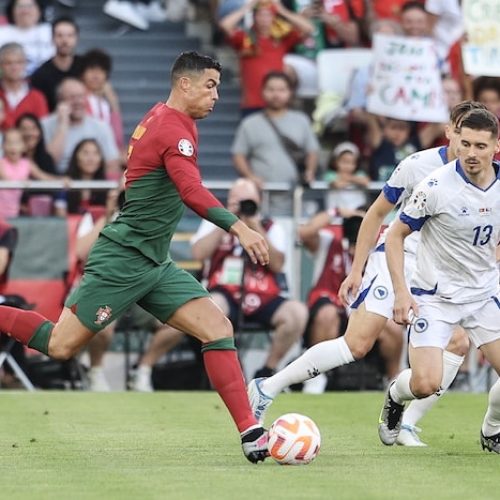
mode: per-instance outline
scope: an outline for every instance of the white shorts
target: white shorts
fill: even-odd
[[[466,304],[455,304],[444,301],[435,296],[417,296],[416,300],[419,308],[419,316],[414,320],[413,324],[409,329],[409,341],[413,347],[437,347],[444,349],[449,343],[456,324],[462,326],[468,334],[471,340],[477,348],[484,344],[500,339],[500,296],[492,297],[485,300]]]
[[[351,308],[356,309],[363,302],[367,311],[380,315],[389,319],[393,319],[394,293],[392,282],[386,260],[386,255],[384,251],[375,251],[369,256],[360,289],[361,291],[355,301],[351,304]],[[415,260],[413,255],[405,254],[405,277],[407,284],[415,266]]]

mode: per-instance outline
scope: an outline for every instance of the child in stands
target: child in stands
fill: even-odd
[[[3,156],[0,160],[0,180],[27,181],[30,177],[39,180],[53,180],[59,178],[43,171],[33,162],[29,159],[24,157],[26,146],[21,133],[17,128],[11,128],[4,133],[3,142]],[[21,205],[22,189],[9,189],[7,190],[0,190],[0,217],[5,219],[19,216]]]

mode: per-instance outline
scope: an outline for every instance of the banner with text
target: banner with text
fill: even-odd
[[[462,50],[465,72],[471,75],[478,76],[482,75],[487,76],[500,76],[500,0],[463,0],[462,6],[463,10],[465,28],[467,35],[467,43],[463,44]]]
[[[448,122],[449,114],[443,92],[437,56],[434,44],[431,40],[376,34],[373,42],[374,58],[373,74],[371,78],[367,104],[367,110],[372,113],[393,118],[404,120],[432,122]]]

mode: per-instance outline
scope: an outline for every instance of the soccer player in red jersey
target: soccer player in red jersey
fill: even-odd
[[[198,136],[195,121],[209,115],[218,99],[221,67],[217,61],[194,52],[182,53],[176,60],[171,71],[172,90],[166,103],[157,103],[145,116],[133,133],[129,146],[127,169],[125,175],[125,203],[117,219],[103,229],[89,256],[80,286],[68,297],[58,322],[54,324],[36,312],[0,306],[0,331],[7,333],[20,342],[57,359],[67,359],[79,351],[97,333],[135,302],[160,320],[201,340],[206,369],[212,385],[217,390],[227,407],[241,435],[243,451],[248,460],[255,463],[267,457],[267,433],[257,422],[250,408],[243,377],[236,353],[231,324],[212,300],[206,290],[188,273],[175,265],[169,255],[170,241],[186,205],[202,217],[237,236],[252,262],[264,265],[269,263],[268,247],[264,237],[249,228],[217,200],[202,184],[197,162]]]

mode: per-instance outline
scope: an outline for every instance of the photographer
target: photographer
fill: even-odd
[[[307,319],[307,310],[304,304],[282,297],[278,274],[282,272],[285,258],[286,240],[284,228],[271,220],[263,218],[259,212],[260,194],[256,185],[250,179],[238,179],[229,192],[227,209],[238,215],[249,227],[262,234],[266,239],[269,246],[270,262],[268,266],[255,265],[246,260],[239,244],[233,236],[204,221],[193,238],[192,243],[192,252],[194,257],[207,263],[207,287],[215,301],[232,322],[237,332],[240,315],[247,321],[256,322],[273,329],[274,333],[271,347],[264,367],[256,372],[255,377],[268,376],[272,374],[283,357],[294,343],[302,337]]]

